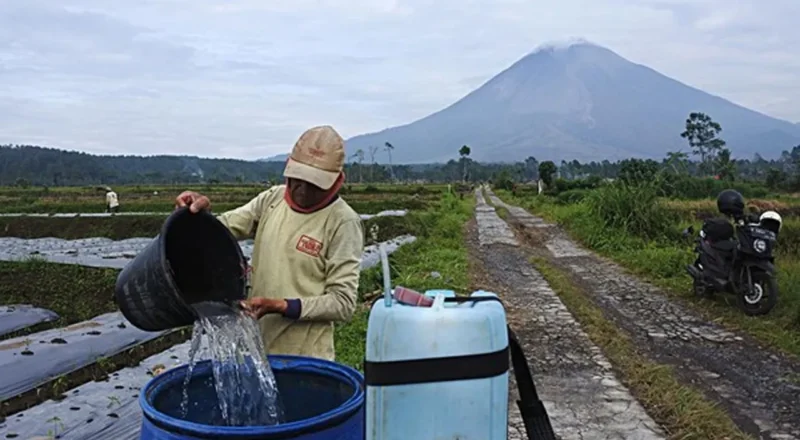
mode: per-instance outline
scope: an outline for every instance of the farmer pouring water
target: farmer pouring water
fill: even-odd
[[[243,206],[224,213],[218,217],[238,239],[254,238],[250,297],[241,305],[259,321],[266,348],[270,354],[292,354],[333,360],[335,356],[334,345],[334,322],[349,320],[355,311],[364,238],[360,216],[337,195],[345,179],[343,168],[345,157],[343,139],[331,126],[313,127],[303,133],[294,146],[285,168],[286,183],[266,190]],[[192,213],[210,209],[211,203],[207,197],[187,190],[175,200],[178,207],[189,206]]]

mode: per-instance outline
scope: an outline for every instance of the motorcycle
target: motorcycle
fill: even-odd
[[[727,219],[710,219],[705,221],[695,241],[696,245],[694,249],[698,256],[694,263],[687,266],[686,270],[693,279],[694,294],[701,297],[712,297],[717,291],[736,295],[738,307],[749,316],[763,315],[769,313],[776,304],[778,293],[773,252],[777,243],[777,236],[780,226],[780,217],[775,213],[769,212],[775,215],[749,216],[735,219],[735,226],[731,226]],[[684,231],[684,237],[689,237],[695,233],[691,226]],[[777,227],[771,222],[777,216]]]

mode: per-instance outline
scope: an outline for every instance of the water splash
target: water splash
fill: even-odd
[[[196,321],[194,325],[189,353],[187,373],[183,383],[182,391],[181,410],[181,417],[185,419],[187,417],[189,408],[189,398],[188,391],[194,368],[198,359],[202,341],[203,328],[199,321]]]
[[[197,306],[195,308],[200,317],[194,326],[187,377],[184,382],[181,411],[185,419],[190,407],[189,383],[204,334],[207,342],[208,353],[212,363],[213,380],[222,419],[228,426],[252,426],[275,425],[283,420],[283,412],[274,375],[266,357],[259,327],[256,321],[239,310]]]

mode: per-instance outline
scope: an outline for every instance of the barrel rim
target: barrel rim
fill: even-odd
[[[268,355],[267,359],[274,370],[291,370],[321,374],[334,377],[353,387],[354,392],[342,405],[327,412],[311,418],[277,425],[249,426],[211,426],[174,418],[155,409],[148,399],[162,382],[184,381],[187,365],[183,365],[165,372],[151,379],[142,390],[139,396],[139,404],[146,419],[157,426],[167,429],[174,429],[187,434],[206,438],[222,436],[243,437],[258,435],[278,436],[283,439],[285,435],[305,433],[318,426],[335,426],[346,420],[362,408],[365,400],[365,391],[361,374],[352,367],[323,359],[292,355]],[[211,363],[209,359],[195,364],[195,372],[201,364]]]

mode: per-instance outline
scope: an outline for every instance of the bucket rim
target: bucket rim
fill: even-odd
[[[176,381],[183,382],[188,368],[186,364],[169,370],[151,379],[142,390],[139,396],[139,403],[144,416],[151,422],[163,428],[172,429],[202,438],[216,438],[220,436],[239,437],[250,437],[256,435],[273,435],[277,438],[289,438],[283,436],[310,431],[311,427],[329,424],[337,424],[358,411],[363,405],[365,398],[362,375],[352,367],[323,359],[292,355],[268,355],[267,359],[272,370],[292,370],[334,377],[353,387],[354,392],[343,404],[329,411],[310,418],[292,422],[274,425],[244,426],[226,426],[206,425],[175,418],[157,410],[150,402],[149,397],[164,384]],[[211,364],[209,359],[195,363],[195,372],[200,366]],[[213,429],[213,433],[209,433],[209,428]]]

